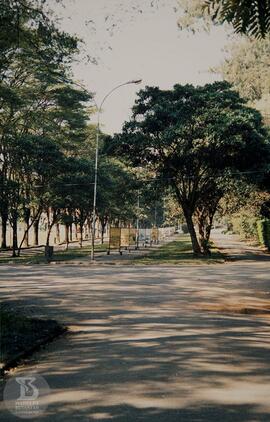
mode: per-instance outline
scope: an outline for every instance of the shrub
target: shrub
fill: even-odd
[[[250,215],[243,214],[239,214],[241,215],[234,216],[231,221],[232,225],[233,232],[239,235],[243,239],[257,239],[258,235],[257,228],[257,224],[258,218],[249,216]]]
[[[267,247],[270,251],[270,220],[261,220],[257,222],[257,228],[258,238],[261,245]]]

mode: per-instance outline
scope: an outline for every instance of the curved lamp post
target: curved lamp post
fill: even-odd
[[[98,171],[99,144],[100,130],[100,116],[103,104],[106,100],[114,91],[123,86],[131,84],[139,84],[143,81],[140,79],[134,79],[118,85],[112,89],[105,95],[100,104],[100,106],[96,105],[97,109],[97,117],[96,138],[95,159],[94,182],[94,191],[93,202],[92,225],[92,241],[91,256],[91,260],[94,260],[95,252],[95,237],[96,215],[96,207],[97,193]]]

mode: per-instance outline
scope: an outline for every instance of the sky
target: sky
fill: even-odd
[[[73,66],[74,79],[83,84],[87,89],[95,94],[96,103],[100,104],[104,96],[113,88],[119,84],[135,78],[141,78],[143,82],[139,85],[128,85],[118,89],[106,99],[102,111],[101,119],[102,131],[112,134],[120,131],[124,121],[130,119],[132,106],[136,98],[136,92],[145,86],[158,86],[162,89],[171,89],[175,83],[183,84],[190,83],[197,85],[208,83],[219,79],[218,75],[209,72],[209,68],[217,66],[225,57],[224,48],[228,41],[226,32],[222,27],[214,28],[210,34],[202,32],[194,34],[186,31],[180,31],[177,25],[177,21],[179,10],[176,10],[178,0],[63,0],[64,7],[60,5],[54,6],[54,11],[61,19],[59,24],[62,29],[76,35],[84,40],[83,51]],[[93,116],[91,121],[95,122],[97,117]]]

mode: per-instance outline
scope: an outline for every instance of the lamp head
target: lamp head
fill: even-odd
[[[142,81],[142,79],[135,79],[133,80],[132,80],[128,83],[133,84],[140,84]]]

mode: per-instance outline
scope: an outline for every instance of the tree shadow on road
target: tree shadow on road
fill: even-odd
[[[18,369],[18,373],[36,370],[45,377],[51,388],[47,411],[37,419],[41,422],[76,421],[154,421],[236,422],[270,421],[269,395],[270,391],[270,372],[269,357],[270,341],[269,330],[270,320],[247,315],[228,315],[205,312],[199,307],[201,303],[223,299],[231,295],[240,296],[254,294],[254,288],[237,279],[237,270],[233,267],[229,273],[226,266],[218,272],[209,268],[203,270],[185,269],[159,269],[157,273],[145,268],[131,270],[126,268],[118,269],[76,269],[76,273],[69,268],[61,269],[51,269],[45,275],[44,268],[14,272],[12,281],[3,285],[4,275],[0,276],[3,296],[6,300],[15,298],[18,305],[32,307],[32,312],[55,318],[69,325],[71,332],[68,338],[61,338],[33,357],[27,365]],[[251,275],[251,282],[267,286],[268,280],[266,273],[254,271]],[[16,420],[12,415],[4,413],[5,422]]]

